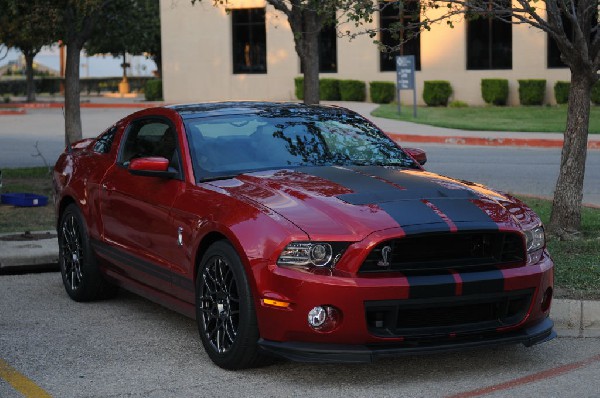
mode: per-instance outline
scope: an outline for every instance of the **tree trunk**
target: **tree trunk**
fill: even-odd
[[[319,88],[319,54],[318,39],[321,26],[316,10],[304,10],[303,39],[302,43],[303,49],[303,55],[301,59],[304,76],[304,103],[309,105],[312,104],[319,104],[320,99]]]
[[[26,85],[27,97],[26,102],[34,102],[36,98],[35,91],[34,73],[33,66],[33,62],[36,52],[30,51],[23,51],[25,59],[26,65]]]
[[[67,46],[65,77],[65,140],[66,145],[82,139],[82,127],[80,109],[80,55],[81,47],[72,41]]]
[[[567,124],[565,133],[559,174],[555,190],[550,222],[548,229],[550,233],[559,237],[565,237],[579,230],[581,223],[581,211],[588,136],[591,93],[593,83],[592,74],[579,71],[571,71],[571,82],[569,94]]]
[[[127,67],[126,58],[126,54],[125,51],[122,55],[123,63],[121,64],[123,73],[122,72],[122,77],[123,81],[126,81],[127,79]]]

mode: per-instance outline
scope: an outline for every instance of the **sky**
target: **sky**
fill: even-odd
[[[82,53],[80,64],[80,75],[82,78],[87,77],[113,77],[122,75],[122,69],[120,65],[122,62],[122,58],[114,59],[111,55],[103,56],[93,56],[89,57]],[[151,60],[147,59],[143,56],[128,56],[128,61],[131,65],[127,72],[127,76],[151,76],[156,67],[155,63]],[[35,57],[34,62],[42,64],[58,71],[60,66],[58,45],[49,47],[44,47],[40,53]],[[0,60],[0,67],[8,63],[15,60],[22,54],[17,50],[10,50],[6,58]]]

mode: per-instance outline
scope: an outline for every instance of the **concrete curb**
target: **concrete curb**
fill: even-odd
[[[560,337],[593,338],[600,338],[600,301],[561,299],[555,299],[552,304],[551,317],[555,323],[555,329]],[[58,243],[56,238],[33,241],[0,241],[0,271],[17,270],[23,267],[41,265],[56,265],[58,261]],[[44,231],[41,233],[55,233],[55,231]],[[5,236],[14,234],[1,234]]]
[[[552,302],[551,316],[555,323],[557,333],[562,337],[589,337],[600,338],[600,301],[560,299],[557,299]]]
[[[24,267],[29,267],[43,265],[54,265],[58,263],[58,242],[56,238],[45,239],[25,241],[6,241],[0,240],[0,271],[15,270]],[[56,233],[56,231],[44,231],[40,233]],[[1,234],[0,236],[15,235],[14,234]]]

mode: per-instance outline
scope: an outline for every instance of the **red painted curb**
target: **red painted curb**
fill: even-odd
[[[26,110],[25,109],[15,108],[9,110],[1,109],[0,107],[0,115],[22,115],[26,114]]]
[[[125,108],[142,109],[163,106],[163,103],[88,103],[84,102],[80,104],[80,108]],[[15,108],[38,109],[51,109],[64,108],[64,102],[38,102],[36,103],[25,103],[3,104],[2,108]]]
[[[478,137],[456,136],[434,136],[388,133],[391,139],[401,142],[428,143],[432,143],[458,145],[496,146],[538,147],[549,148],[562,148],[563,140],[534,138],[496,138]],[[588,141],[587,149],[600,149],[600,141]]]

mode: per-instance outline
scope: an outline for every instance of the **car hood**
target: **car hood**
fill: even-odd
[[[520,229],[520,221],[527,221],[529,211],[510,197],[491,190],[481,185],[449,178],[421,170],[410,170],[399,168],[367,166],[346,167],[304,167],[242,174],[233,179],[210,182],[229,193],[243,200],[260,204],[283,216],[307,233],[312,240],[360,240],[374,232],[394,228],[405,234],[468,230]]]

